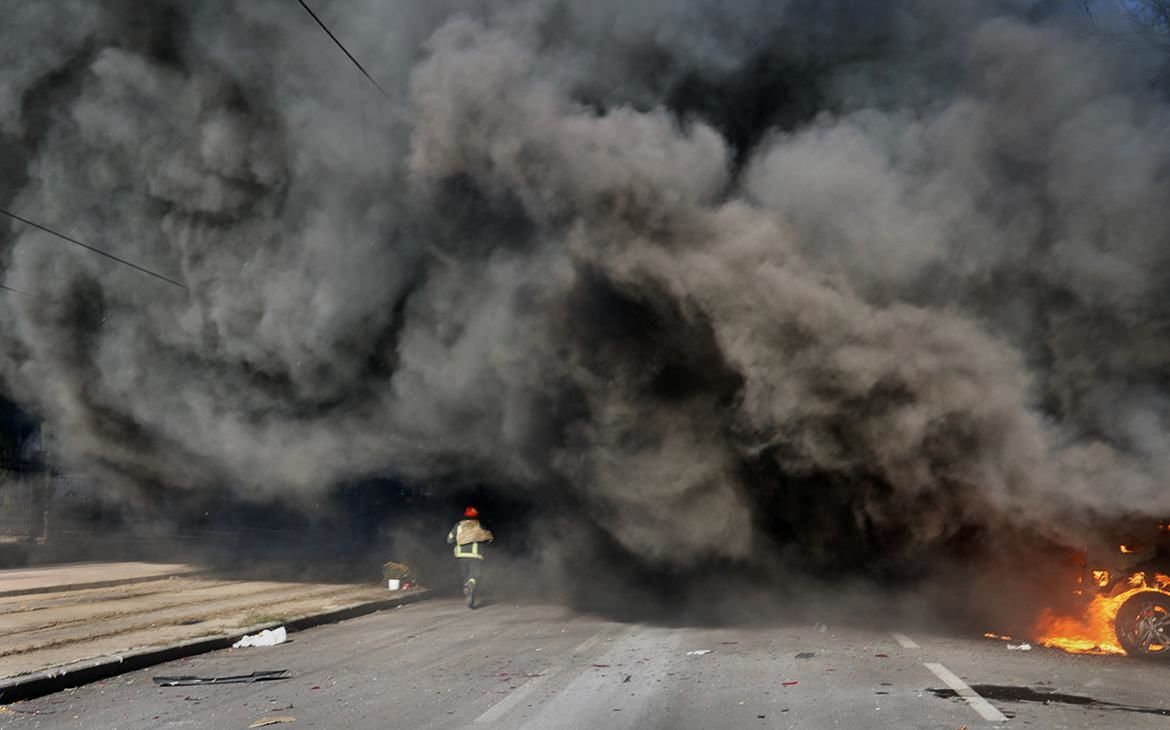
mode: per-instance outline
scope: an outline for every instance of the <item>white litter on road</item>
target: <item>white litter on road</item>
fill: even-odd
[[[1013,651],[1032,651],[1032,646],[1027,643],[1022,643],[1017,645],[1007,644],[1007,649]]]
[[[712,653],[713,650],[706,649],[702,650],[698,650],[688,651],[687,654],[689,656],[700,656]]]
[[[287,631],[283,626],[273,630],[266,629],[257,634],[246,635],[232,645],[232,648],[259,647],[272,646],[283,643],[287,640]]]

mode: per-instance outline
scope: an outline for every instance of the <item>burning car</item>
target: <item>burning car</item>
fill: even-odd
[[[1077,592],[1083,601],[1080,614],[1073,617],[1046,610],[1037,621],[1032,634],[1038,643],[1070,652],[1097,654],[1123,653],[1133,656],[1170,660],[1170,524],[1162,523],[1141,534],[1126,533],[1112,550],[1085,553],[1081,583]]]

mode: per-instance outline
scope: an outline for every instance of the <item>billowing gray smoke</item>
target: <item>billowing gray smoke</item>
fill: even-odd
[[[39,413],[72,462],[139,489],[194,489],[230,483],[248,495],[301,494],[371,472],[486,482],[533,500],[566,496],[621,547],[674,566],[714,557],[739,561],[791,544],[818,555],[854,548],[911,552],[944,544],[965,529],[1004,528],[1071,536],[1100,515],[1169,512],[1167,284],[1170,280],[1170,107],[1151,80],[1166,61],[1108,1],[1090,19],[1075,0],[758,1],[678,0],[501,3],[318,1],[320,14],[387,92],[383,97],[292,1],[131,2],[53,0],[10,8],[0,31],[0,201],[15,211],[186,283],[184,291],[14,223],[2,232],[3,284],[36,297],[7,296],[0,311],[4,389]]]

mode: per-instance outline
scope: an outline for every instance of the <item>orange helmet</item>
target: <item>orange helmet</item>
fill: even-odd
[[[465,509],[463,514],[465,518],[478,518],[479,514],[478,510],[473,506],[469,506]]]

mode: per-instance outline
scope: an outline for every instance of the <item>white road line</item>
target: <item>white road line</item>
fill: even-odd
[[[541,676],[533,678],[512,692],[475,719],[475,723],[486,723],[495,722],[512,709],[536,689],[552,677],[567,667],[549,667]],[[584,653],[603,640],[604,625],[588,638],[569,652],[570,657]]]
[[[547,672],[530,680],[476,718],[475,723],[488,723],[495,722],[521,702],[533,691],[549,679],[553,672]]]
[[[964,699],[969,705],[973,709],[986,720],[996,722],[1006,722],[1008,718],[1004,715],[959,678],[942,665],[938,663],[924,663],[924,666],[932,672],[958,695]]]
[[[906,635],[898,632],[892,632],[891,635],[903,648],[910,649],[918,649],[921,647]]]

